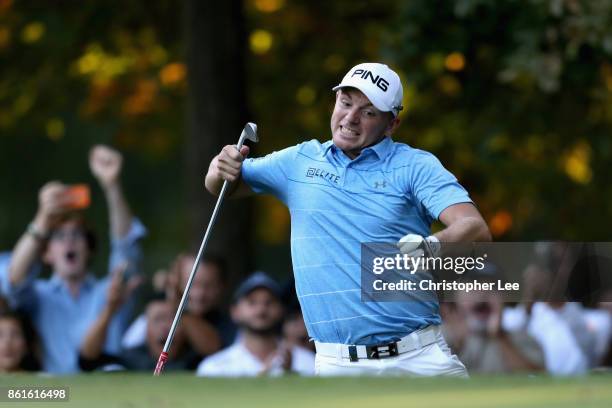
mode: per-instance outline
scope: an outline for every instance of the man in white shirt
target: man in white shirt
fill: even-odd
[[[601,346],[597,347],[597,334],[594,329],[589,327],[589,320],[580,304],[573,302],[534,302],[530,308],[520,305],[514,308],[505,309],[502,324],[507,330],[512,331],[522,328],[526,328],[528,332],[540,345],[544,352],[547,371],[553,375],[561,376],[585,374],[602,356]]]
[[[204,359],[197,368],[197,376],[224,377],[245,377],[263,375],[277,376],[287,373],[295,373],[303,375],[314,375],[314,353],[301,347],[287,345],[281,341],[279,335],[284,313],[281,301],[281,289],[275,281],[262,272],[256,272],[240,285],[235,294],[234,303],[231,309],[232,318],[239,328],[238,338],[233,345]]]

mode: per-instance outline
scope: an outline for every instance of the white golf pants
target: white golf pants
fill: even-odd
[[[378,359],[359,359],[359,361],[353,362],[346,358],[329,356],[317,352],[315,362],[315,373],[319,376],[438,376],[447,376],[468,378],[467,370],[457,356],[453,354],[439,330],[435,342],[418,349],[414,350],[391,357]]]

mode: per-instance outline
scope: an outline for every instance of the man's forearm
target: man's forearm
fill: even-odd
[[[223,179],[213,174],[214,173],[209,170],[205,178],[205,186],[208,192],[216,196],[220,194],[224,181]],[[226,196],[230,196],[234,194],[240,187],[244,185],[243,181],[241,176],[235,181],[230,183],[226,192]],[[243,188],[243,191],[238,195],[244,195],[248,192],[248,188]]]
[[[222,188],[223,180],[219,177],[213,174],[210,167],[213,165],[211,161],[211,164],[205,178],[205,186],[207,190],[213,195],[218,196]]]
[[[488,228],[485,222],[481,218],[473,217],[465,217],[458,220],[442,230],[434,234],[437,239],[441,242],[484,242],[491,241],[491,236]]]
[[[498,342],[505,362],[512,371],[541,371],[543,367],[527,359],[516,347],[512,342],[507,333],[503,332],[498,336]]]
[[[183,315],[183,326],[190,343],[194,350],[201,355],[209,355],[219,350],[222,346],[220,337],[216,329],[208,322],[198,317],[187,314]]]
[[[29,270],[37,259],[45,243],[44,236],[48,234],[51,226],[43,218],[37,216],[30,225],[28,231],[22,235],[13,250],[10,263],[8,269],[10,285],[17,285],[23,282],[27,277]]]
[[[105,308],[97,319],[89,329],[86,335],[80,351],[81,356],[89,360],[96,360],[102,353],[105,341],[106,341],[108,327],[112,318],[113,312]]]
[[[123,238],[129,231],[133,216],[123,193],[120,183],[117,182],[104,187],[104,191],[108,206],[111,230],[111,234],[113,238]]]

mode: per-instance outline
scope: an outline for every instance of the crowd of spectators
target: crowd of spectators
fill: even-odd
[[[68,186],[56,181],[45,184],[39,192],[37,212],[12,250],[0,254],[0,373],[28,371],[59,375],[83,372],[129,370],[152,371],[162,350],[195,258],[191,253],[179,253],[168,268],[156,272],[147,283],[142,268],[143,255],[140,243],[147,233],[145,226],[133,213],[123,194],[120,180],[124,160],[119,152],[107,146],[94,146],[89,157],[90,168],[104,194],[108,207],[111,245],[106,273],[95,275],[91,268],[98,240],[81,211],[75,211],[67,197]],[[170,350],[166,370],[189,370],[200,376],[222,376],[227,377],[294,374],[313,375],[315,364],[314,346],[307,333],[291,282],[284,288],[264,272],[254,272],[232,291],[228,284],[224,259],[210,256],[203,259],[193,282],[185,310]],[[577,375],[612,365],[612,304],[603,297],[588,308],[576,302],[548,302],[526,301],[511,305],[505,304],[497,292],[475,292],[459,294],[452,302],[442,302],[443,331],[451,348],[473,374],[510,373],[548,373],[554,375]],[[143,288],[150,288],[142,313],[135,314],[138,301],[143,296]],[[531,265],[525,272],[526,277],[535,276],[540,265]],[[481,280],[497,280],[494,270],[490,276],[480,276]],[[51,271],[49,279],[39,277],[45,268]],[[547,284],[531,280],[533,287]]]

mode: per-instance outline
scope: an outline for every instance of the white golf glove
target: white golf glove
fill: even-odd
[[[419,257],[425,255],[431,257],[437,256],[441,246],[440,241],[433,235],[426,237],[416,234],[408,234],[401,238],[397,245],[401,253],[409,255],[413,257]]]

